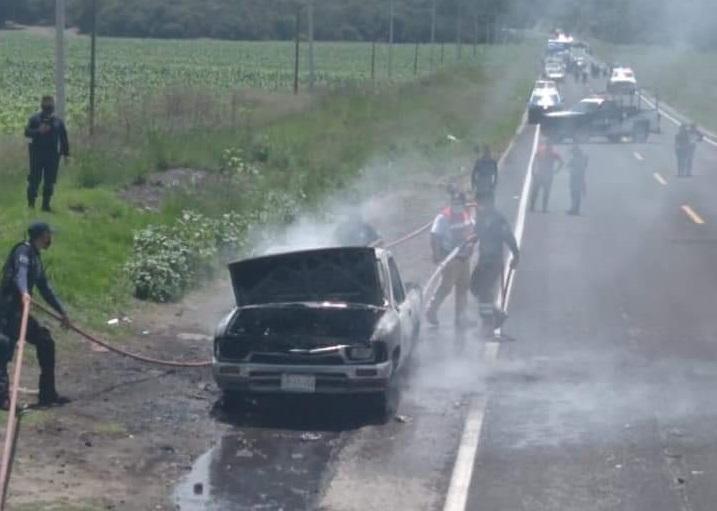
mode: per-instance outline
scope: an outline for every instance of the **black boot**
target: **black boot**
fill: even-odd
[[[52,197],[47,196],[43,196],[42,207],[42,211],[48,212],[52,212],[52,210],[50,206],[51,198]]]
[[[69,403],[71,400],[58,394],[55,387],[54,371],[44,371],[40,374],[39,385],[38,405],[44,407],[55,405],[63,405]]]

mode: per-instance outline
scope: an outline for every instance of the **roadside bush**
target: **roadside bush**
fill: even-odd
[[[240,148],[229,148],[222,151],[221,171],[225,173],[239,177],[247,177],[258,176],[260,173],[259,167],[255,164],[249,161],[245,154],[244,150]]]
[[[239,249],[248,225],[239,215],[231,213],[216,219],[212,219],[193,211],[184,211],[174,225],[151,225],[135,233],[133,243],[133,254],[125,269],[135,289],[134,294],[139,299],[161,302],[175,301],[202,279],[210,277],[221,254],[225,256]]]

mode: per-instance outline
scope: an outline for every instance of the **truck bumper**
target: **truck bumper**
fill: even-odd
[[[382,392],[388,388],[393,372],[393,363],[389,361],[381,363],[361,365],[321,366],[310,365],[294,366],[267,364],[224,362],[215,360],[213,364],[213,374],[218,386],[225,391],[243,392],[252,394],[301,393],[330,394],[366,394]],[[315,383],[313,390],[301,390],[287,389],[282,383],[284,375],[298,375],[312,377]]]

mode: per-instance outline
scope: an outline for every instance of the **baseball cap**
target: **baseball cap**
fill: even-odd
[[[33,222],[29,227],[27,232],[28,236],[31,241],[36,239],[46,233],[54,233],[55,231],[51,228],[49,224],[45,222],[37,221],[39,222]]]

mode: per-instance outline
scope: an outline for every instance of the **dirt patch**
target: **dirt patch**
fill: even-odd
[[[163,200],[173,191],[186,190],[198,187],[214,177],[207,171],[183,168],[177,168],[151,174],[145,179],[140,182],[134,183],[126,187],[119,192],[121,198],[141,208],[156,211],[160,209]]]

